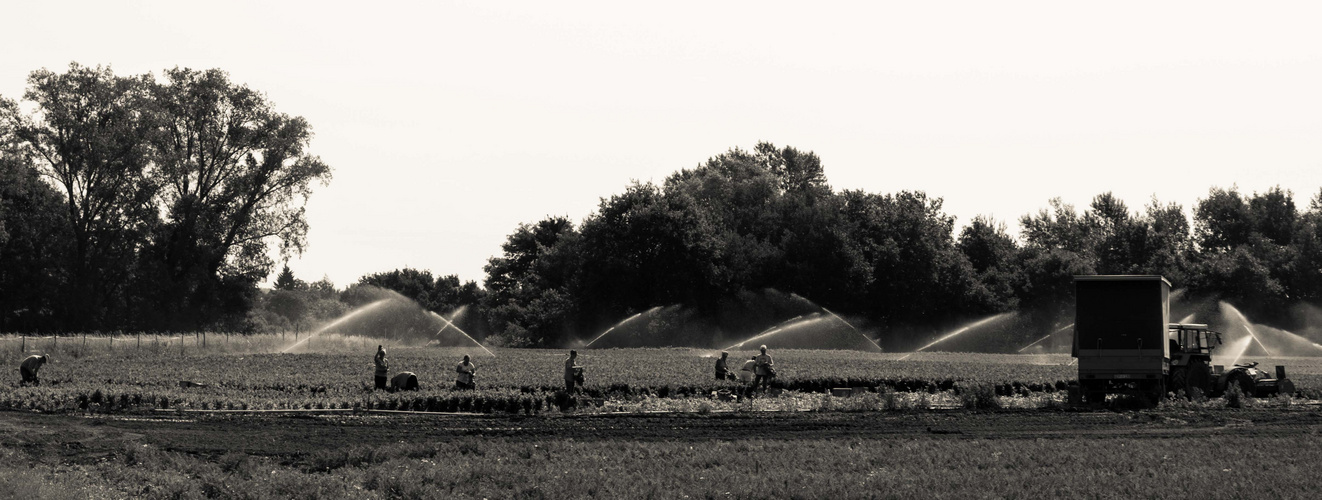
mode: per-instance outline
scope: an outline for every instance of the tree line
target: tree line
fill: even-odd
[[[22,103],[0,97],[0,330],[273,330],[309,327],[372,301],[382,288],[407,296],[428,311],[449,314],[466,305],[468,328],[506,345],[559,346],[589,337],[632,314],[663,306],[670,316],[650,319],[669,335],[699,342],[744,337],[805,309],[776,304],[769,292],[796,297],[857,320],[892,346],[906,348],[935,328],[1006,311],[1019,311],[1018,333],[1026,339],[1058,327],[1070,317],[1073,274],[1161,274],[1191,295],[1219,298],[1286,328],[1301,321],[1291,306],[1322,300],[1322,192],[1301,211],[1290,192],[1275,188],[1246,195],[1232,188],[1213,188],[1190,209],[1156,200],[1134,210],[1107,192],[1081,210],[1053,198],[1044,209],[1018,218],[1018,237],[1009,235],[1006,224],[980,215],[959,228],[937,198],[915,190],[887,194],[831,189],[817,154],[760,142],[751,150],[734,148],[656,183],[636,183],[605,199],[581,222],[558,215],[517,226],[487,264],[484,285],[410,268],[372,274],[341,290],[327,280],[305,283],[284,267],[271,291],[257,288],[274,271],[273,251],[286,258],[304,249],[308,227],[303,209],[315,185],[330,182],[331,169],[307,150],[312,133],[305,119],[276,112],[266,97],[216,70],[169,69],[160,75],[117,76],[108,68],[72,65],[64,72],[32,71]]]
[[[737,148],[669,176],[662,184],[635,183],[620,194],[602,200],[596,212],[577,225],[561,216],[519,226],[488,265],[484,309],[492,331],[515,344],[560,345],[600,331],[622,318],[658,305],[685,305],[687,334],[725,339],[746,337],[776,322],[758,316],[757,291],[771,289],[795,293],[833,311],[859,318],[893,348],[912,348],[935,328],[1001,312],[1018,311],[1019,320],[1006,346],[1050,332],[1072,321],[1072,276],[1088,274],[1161,274],[1190,296],[1226,300],[1269,323],[1290,327],[1303,322],[1291,306],[1322,300],[1322,192],[1301,212],[1289,192],[1276,188],[1246,196],[1234,188],[1212,188],[1188,215],[1181,205],[1156,201],[1134,210],[1110,193],[1099,194],[1082,211],[1053,198],[1043,210],[1019,218],[1019,238],[1008,235],[1006,224],[980,215],[956,232],[955,219],[942,211],[942,200],[914,190],[887,194],[831,189],[816,154],[760,142],[751,152]]]

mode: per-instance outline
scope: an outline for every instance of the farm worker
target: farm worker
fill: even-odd
[[[33,355],[26,358],[20,365],[20,371],[22,378],[22,383],[31,383],[35,385],[39,385],[39,381],[37,377],[37,373],[41,366],[47,362],[47,356],[43,355]]]
[[[379,345],[374,359],[375,367],[375,387],[378,389],[387,389],[387,365],[386,352],[383,346]]]
[[[476,370],[475,365],[471,363],[469,355],[464,355],[462,361],[456,365],[456,370],[457,374],[456,381],[456,389],[475,389],[474,377]]]
[[[730,373],[727,364],[728,352],[723,351],[720,358],[716,361],[715,368],[715,379],[720,380],[735,379],[734,375]]]
[[[741,367],[739,375],[740,380],[744,383],[752,383],[755,379],[756,357],[752,357],[747,361],[745,361]]]
[[[576,350],[571,350],[569,356],[565,361],[564,377],[567,391],[571,393],[575,391],[575,386],[582,387],[584,381],[583,372],[583,366],[576,364],[577,354]]]
[[[392,380],[392,386],[394,390],[418,390],[419,386],[416,375],[414,373],[405,371],[407,372],[401,372],[394,376]]]
[[[767,346],[763,344],[760,348],[761,354],[755,357],[756,367],[756,379],[754,383],[755,387],[760,385],[763,387],[769,386],[771,380],[776,375],[774,367],[774,362],[771,356],[767,354]]]

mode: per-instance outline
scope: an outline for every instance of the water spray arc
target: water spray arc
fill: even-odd
[[[817,314],[813,314],[806,317],[802,315],[796,317],[782,322],[767,329],[754,336],[725,348],[725,350],[732,350],[742,347],[747,343],[754,342],[781,332],[788,328],[799,326],[823,319]]]
[[[453,328],[463,335],[469,340],[485,351],[489,355],[496,358],[495,354],[456,325],[455,325],[448,319],[432,311],[428,311],[429,314],[445,322],[445,325],[432,336],[438,335],[446,329],[449,328]]]
[[[1021,353],[1025,350],[1053,336],[1058,333],[1062,332],[1073,327],[1075,323],[1072,323],[1054,331],[1039,339],[1029,344],[1018,350],[1019,353]]]
[[[387,298],[381,299],[361,307],[344,315],[329,323],[320,327],[306,337],[282,349],[280,353],[288,353],[311,340],[315,336],[320,334],[345,322],[377,308],[392,300]]]
[[[1267,356],[1273,356],[1272,352],[1265,346],[1257,336],[1251,324],[1243,314],[1238,309],[1224,301],[1220,301],[1219,304],[1223,310],[1228,310],[1237,318],[1253,340],[1255,342],[1263,349]]]
[[[883,351],[880,345],[842,317],[830,310],[796,293],[791,292],[789,296],[821,310],[845,325],[861,336],[876,348],[879,352]]]
[[[964,326],[951,332],[920,348],[903,356],[899,360],[905,360],[915,354],[951,338],[959,335],[973,329],[1003,318],[1008,317],[1014,313],[1007,312],[998,314],[975,322]]]
[[[838,315],[826,308],[819,306],[822,310],[839,321],[844,324],[864,338],[875,347],[877,348],[878,352],[884,351],[879,344],[859,330],[850,323]]]
[[[592,340],[587,343],[584,347],[589,347],[597,341],[614,330],[645,314],[651,313],[661,309],[661,306],[656,306],[644,311],[634,314],[610,327]]]

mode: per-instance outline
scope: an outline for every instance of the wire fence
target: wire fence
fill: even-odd
[[[221,332],[165,333],[103,333],[24,334],[0,334],[0,357],[8,361],[36,354],[66,357],[77,357],[98,352],[130,350],[149,351],[163,354],[196,352],[221,353],[329,352],[341,352],[345,350],[369,350],[382,343],[395,344],[381,339],[334,333],[309,334],[304,332],[291,332],[271,334],[242,334]]]

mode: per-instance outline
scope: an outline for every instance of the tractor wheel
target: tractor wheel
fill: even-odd
[[[1177,368],[1170,373],[1171,385],[1170,387],[1171,391],[1175,393],[1177,397],[1187,397],[1187,386],[1188,370],[1185,368]]]
[[[1204,396],[1210,392],[1211,387],[1211,372],[1210,368],[1207,364],[1200,362],[1195,362],[1187,368],[1185,380],[1185,391],[1190,399],[1194,399],[1195,389],[1200,396]]]

